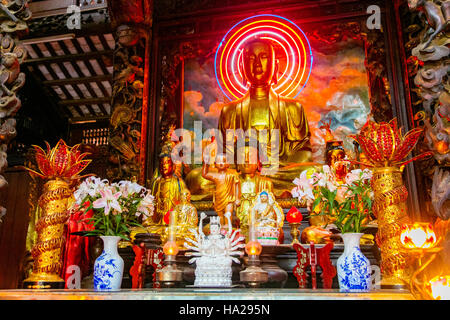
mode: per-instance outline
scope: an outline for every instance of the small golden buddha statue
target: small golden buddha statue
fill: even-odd
[[[261,176],[258,170],[258,164],[257,149],[250,146],[244,146],[244,164],[237,164],[237,169],[240,175],[240,198],[239,205],[236,209],[236,215],[239,220],[239,225],[242,233],[248,238],[249,224],[249,215],[254,201],[259,193],[265,190],[273,193],[273,183],[266,176]],[[255,159],[251,159],[253,155]]]
[[[215,166],[218,171],[211,171],[209,168],[209,156],[204,156],[204,161],[202,169],[202,176],[206,179],[212,181],[215,185],[213,196],[214,209],[220,218],[221,225],[225,227],[226,223],[224,217],[224,213],[229,212],[233,218],[235,206],[239,204],[239,189],[240,185],[239,177],[236,171],[229,168],[229,164],[227,162],[225,154],[217,154],[215,160]]]
[[[181,191],[180,203],[175,206],[173,210],[174,212],[174,226],[176,238],[177,243],[180,248],[184,248],[184,243],[186,238],[190,238],[194,240],[195,236],[191,233],[190,229],[197,229],[198,223],[198,216],[196,208],[191,204],[191,194],[189,190],[185,189]]]
[[[157,177],[152,184],[152,194],[155,198],[155,209],[153,215],[142,222],[143,228],[137,228],[132,231],[132,238],[139,233],[160,233],[163,243],[167,240],[168,232],[168,226],[165,224],[164,219],[165,214],[175,207],[180,202],[182,190],[186,189],[186,186],[183,180],[174,174],[175,167],[169,153],[162,153],[160,156],[159,170],[160,176]]]
[[[254,224],[257,236],[257,240],[263,245],[275,245],[279,244],[279,239],[283,238],[283,232],[282,228],[284,223],[284,214],[282,209],[276,201],[274,195],[265,190],[259,193],[252,208],[251,208],[249,224]]]
[[[336,174],[337,180],[343,182],[347,173],[347,167],[343,162],[347,156],[341,140],[337,140],[333,134],[331,128],[331,121],[323,123],[324,124],[318,128],[326,130],[325,140],[326,144],[325,157],[325,162]],[[312,241],[316,243],[325,243],[329,235],[327,230],[323,229],[327,225],[332,223],[333,219],[326,215],[319,215],[321,210],[320,205],[311,214],[309,218],[310,227],[305,228],[302,235],[307,242]],[[311,211],[311,202],[308,207]],[[315,242],[319,239],[322,239],[318,242]]]
[[[221,111],[218,127],[223,136],[225,145],[227,138],[227,130],[241,129],[245,132],[249,129],[254,129],[256,133],[266,129],[269,141],[260,141],[258,142],[269,146],[273,128],[279,130],[279,168],[277,172],[269,175],[273,183],[277,196],[292,190],[292,181],[304,170],[311,166],[310,130],[304,110],[300,103],[296,100],[280,96],[273,90],[272,85],[277,82],[277,61],[272,43],[268,40],[257,38],[251,40],[244,45],[243,58],[243,73],[245,80],[251,85],[248,91],[242,98],[225,105]],[[272,151],[268,148],[267,158],[272,159]]]
[[[346,154],[345,150],[343,146],[343,141],[336,139],[333,134],[331,128],[331,120],[325,123],[318,128],[326,130],[325,140],[326,144],[325,155],[325,163],[331,168],[335,167],[336,163],[342,161],[346,158]]]

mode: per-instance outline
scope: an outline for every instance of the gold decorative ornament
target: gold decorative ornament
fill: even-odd
[[[393,119],[388,123],[384,122],[378,123],[370,121],[362,128],[359,134],[353,137],[359,144],[369,163],[362,164],[371,168],[373,173],[372,184],[374,195],[373,211],[378,220],[378,228],[377,243],[381,251],[381,257],[382,287],[402,287],[409,276],[409,256],[401,250],[400,233],[401,225],[409,222],[406,202],[408,194],[407,190],[403,183],[401,167],[412,161],[431,155],[430,151],[405,161],[415,146],[424,129],[417,128],[413,129],[403,136],[397,126],[397,120]]]
[[[409,263],[408,256],[405,252],[401,251],[401,243],[398,236],[402,225],[410,220],[407,213],[407,208],[406,201],[408,193],[403,183],[401,169],[394,167],[373,168],[373,175],[372,186],[375,196],[373,211],[378,220],[378,228],[377,243],[381,251],[381,268],[383,277],[382,284],[387,285],[398,286],[408,279],[410,271],[408,268]]]
[[[68,218],[67,209],[73,200],[72,181],[84,178],[78,175],[92,160],[82,160],[88,154],[79,152],[79,145],[69,148],[62,139],[52,150],[47,142],[47,152],[37,146],[33,146],[36,153],[36,160],[39,172],[26,167],[31,175],[37,176],[46,180],[43,193],[40,197],[38,203],[41,210],[41,217],[37,222],[35,227],[37,234],[37,239],[31,251],[34,261],[33,272],[23,283],[24,288],[31,289],[41,289],[64,288],[64,280],[59,276],[62,266],[62,251],[65,242],[64,235],[64,225]]]

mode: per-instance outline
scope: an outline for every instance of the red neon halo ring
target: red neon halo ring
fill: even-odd
[[[259,29],[265,28],[268,26],[264,25],[259,27],[253,27],[244,31],[232,42],[233,37],[241,30],[245,28],[243,27],[236,32],[230,39],[225,47],[221,56],[220,66],[222,66],[222,60],[227,48],[228,44],[231,43],[230,48],[234,48],[234,50],[238,50],[245,41],[252,36],[259,34],[270,33],[274,33],[270,31],[257,31],[248,35],[245,34],[258,28]],[[245,94],[238,89],[236,87],[232,80],[229,78],[228,63],[228,55],[225,61],[225,74],[227,79],[231,86],[236,92],[242,96]],[[292,36],[284,30],[280,30],[277,26],[271,26],[279,31],[286,33],[291,39],[294,43],[297,50],[299,56],[301,55],[299,48],[297,44],[294,40]],[[235,98],[240,98],[233,93],[233,91],[228,88],[227,83],[223,77],[223,73],[221,71],[222,79],[224,82],[225,86]],[[236,42],[245,35],[247,36],[235,47]],[[248,24],[248,26],[255,23],[260,22],[265,22],[268,20],[261,20],[263,21],[258,21]],[[289,89],[289,85],[286,89],[278,93],[282,94]],[[236,82],[239,86],[242,82],[238,80]],[[305,54],[305,48],[302,42],[303,51]],[[290,84],[295,86],[295,80]],[[299,70],[298,68],[296,75],[297,78]],[[287,27],[289,30],[293,30],[291,28]],[[300,39],[296,33],[295,35]],[[301,80],[297,82],[301,82],[302,78]],[[306,57],[306,53],[304,56]]]
[[[235,46],[235,43],[243,36],[250,31],[256,29],[256,27],[254,27],[248,30],[247,30],[240,35],[235,39],[234,40],[230,46],[230,48],[235,48],[235,50],[239,50],[239,49],[243,42],[251,36],[246,35],[246,38],[240,42],[238,46]],[[239,94],[243,95],[243,93],[238,89],[236,87],[233,83],[229,77],[228,66],[228,61],[226,61],[225,66],[225,74],[227,78],[234,90],[238,92]],[[230,92],[237,98],[237,97],[228,87],[225,81],[225,85]],[[296,47],[299,54],[300,55],[299,49],[297,44],[294,42],[294,43]],[[288,90],[289,90],[289,85],[285,90],[281,91],[283,93]],[[280,31],[285,32],[284,30],[280,30],[277,25],[275,28]],[[264,31],[259,31],[255,33],[259,34],[264,33]],[[294,40],[290,34],[286,34],[291,38],[291,40],[295,41]],[[224,51],[221,58],[223,58],[224,54],[226,51],[225,49]],[[239,84],[241,84],[240,80],[235,81]],[[305,49],[303,45],[302,43],[303,51],[305,51]],[[298,76],[298,71],[300,70],[297,70],[296,77]],[[227,44],[231,43],[231,37],[230,40]],[[293,30],[291,28],[287,27],[289,30]],[[285,81],[281,83],[285,83],[287,81]],[[232,75],[235,77],[235,74]],[[295,85],[295,82],[292,83]],[[277,87],[281,87],[281,85]],[[243,28],[239,29],[242,30]]]
[[[243,83],[242,73],[239,67],[242,53],[241,46],[246,41],[239,41],[240,38],[248,39],[256,35],[261,35],[265,36],[278,45],[282,50],[286,58],[286,63],[283,70],[278,70],[279,80],[274,89],[278,94],[295,98],[302,91],[310,77],[313,59],[310,44],[304,32],[293,22],[283,17],[274,15],[259,15],[247,18],[239,22],[229,30],[222,40],[217,49],[214,62],[216,79],[220,88],[226,97],[231,100],[230,95],[236,99],[242,97],[248,89]]]
[[[243,39],[234,51],[231,60],[231,73],[236,83],[239,84],[240,88],[244,89],[246,91],[249,89],[243,85],[241,81],[238,81],[240,80],[236,78],[236,72],[234,69],[236,65],[234,62],[236,54],[239,51],[238,63],[241,62],[242,50],[239,50],[242,45],[242,43],[246,41],[246,39]],[[285,52],[287,61],[288,61],[287,65],[289,65],[290,61],[289,56],[286,49],[283,44],[274,38],[268,37],[263,37],[269,39],[272,41],[279,43]],[[238,72],[242,79],[242,73],[239,67],[238,68]],[[287,70],[287,66],[282,75],[282,77],[286,74]],[[245,92],[243,93],[238,89],[234,87],[235,89],[243,95]],[[292,64],[292,69],[290,73],[292,74],[294,66],[294,64]],[[226,67],[228,66],[228,63],[225,63]],[[267,34],[266,30],[263,34]],[[278,86],[281,88],[282,84]],[[229,74],[229,72],[226,72],[226,74]],[[281,37],[283,36],[279,35],[277,35]],[[285,82],[287,81],[286,79]],[[227,67],[226,70],[227,71]]]

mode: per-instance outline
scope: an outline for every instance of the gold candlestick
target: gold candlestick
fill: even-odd
[[[177,268],[176,263],[176,255],[178,254],[179,250],[178,246],[176,242],[176,238],[174,229],[175,221],[175,213],[173,209],[170,214],[169,225],[169,238],[163,248],[165,256],[165,261],[164,259],[165,266],[163,269],[157,272],[157,278],[160,283],[165,287],[174,287],[178,283],[182,281],[182,271]]]
[[[300,223],[289,223],[291,236],[292,236],[292,240],[291,245],[295,244],[295,243],[299,244],[300,242],[298,239],[300,233],[298,229],[298,228],[300,225]]]

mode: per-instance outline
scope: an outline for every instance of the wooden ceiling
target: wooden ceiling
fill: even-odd
[[[73,121],[88,119],[108,118],[111,111],[111,99],[113,67],[112,62],[115,43],[112,33],[104,28],[84,28],[70,30],[64,26],[64,22],[68,15],[62,10],[71,4],[81,6],[84,15],[81,20],[89,20],[89,13],[102,8],[106,8],[106,1],[89,1],[65,0],[56,2],[52,0],[36,2],[34,7],[30,6],[35,20],[30,22],[33,26],[32,36],[21,41],[28,52],[28,56],[23,64],[38,80],[42,85],[46,94],[57,100],[58,112],[65,117]],[[56,18],[62,27],[49,35],[48,26],[55,23]],[[105,10],[99,14],[107,14]],[[40,29],[46,31],[41,33]]]

